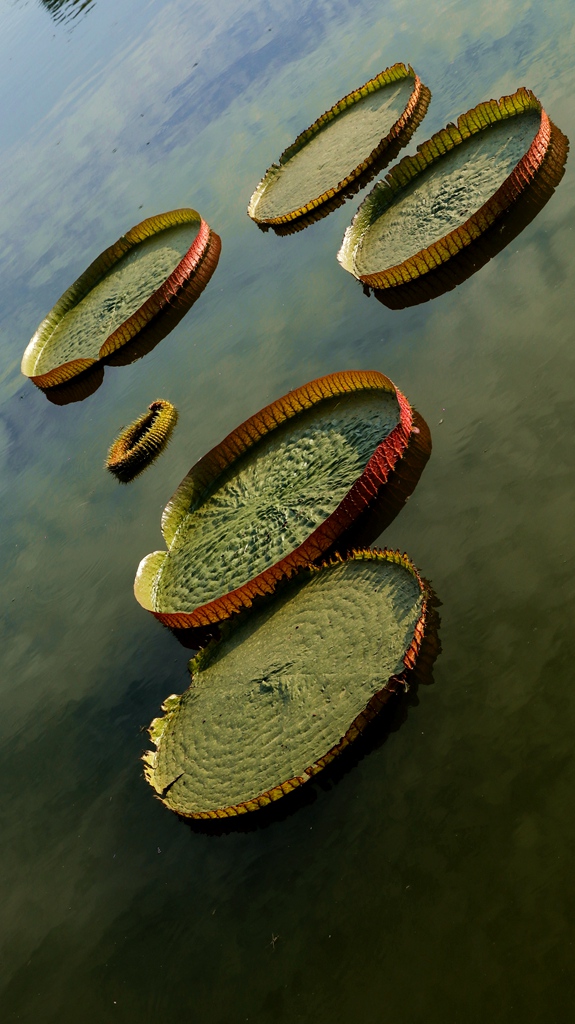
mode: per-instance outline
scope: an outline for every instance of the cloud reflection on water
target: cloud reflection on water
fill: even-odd
[[[573,17],[569,4],[380,2],[322,4],[321,33],[313,17],[315,4],[194,3],[155,1],[153,22],[133,28],[138,12],[123,0],[131,32],[106,38],[93,55],[78,30],[70,35],[84,62],[43,122],[22,121],[17,143],[2,152],[2,401],[11,437],[3,472],[2,565],[2,766],[5,794],[2,894],[5,1015],[36,1020],[165,1018],[295,1020],[303,1005],[313,1017],[380,1019],[442,1021],[459,1016],[473,994],[474,1013],[500,1024],[515,1018],[568,1020],[572,1012],[569,908],[572,904],[572,689],[566,685],[573,659],[573,443],[569,429],[575,364],[572,337],[575,211],[568,181],[523,238],[463,288],[427,305],[397,313],[364,301],[354,281],[345,282],[334,258],[348,217],[345,208],[287,244],[254,231],[244,209],[271,146],[279,152],[328,98],[398,57],[411,59],[434,89],[430,131],[485,97],[510,92],[520,80],[534,88],[552,117],[572,136]],[[439,588],[445,607],[437,685],[399,731],[313,808],[262,834],[217,839],[191,834],[156,805],[138,774],[144,727],[167,692],[185,687],[185,654],[133,601],[131,590],[137,560],[158,541],[157,514],[190,464],[262,402],[298,383],[303,361],[310,377],[347,365],[382,365],[434,423],[435,459],[392,531],[393,546],[406,546]],[[225,279],[163,349],[111,379],[91,403],[55,409],[19,376],[20,353],[43,312],[83,266],[87,243],[99,252],[117,224],[190,199],[225,237]],[[142,394],[168,383],[184,422],[169,455],[121,497],[101,469],[102,440],[142,405]],[[16,109],[21,90],[38,91],[37,70],[47,57],[24,37],[27,78],[9,82]],[[516,842],[516,828],[531,822],[531,846]],[[274,57],[257,60],[271,26]],[[389,961],[388,948],[396,950],[393,972],[365,968]],[[180,90],[198,59],[204,77]],[[226,92],[227,67],[246,57]],[[276,955],[269,948],[270,928],[282,936]]]

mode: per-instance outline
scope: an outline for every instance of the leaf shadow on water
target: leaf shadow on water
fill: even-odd
[[[407,673],[405,689],[400,692],[390,692],[389,699],[382,709],[357,738],[325,768],[307,782],[268,806],[236,817],[206,820],[178,817],[180,822],[192,832],[213,836],[220,836],[232,833],[249,833],[264,829],[289,818],[303,808],[313,805],[320,797],[320,792],[327,793],[363,760],[386,743],[391,735],[399,730],[408,717],[410,709],[417,707],[419,703],[418,691],[420,686],[431,686],[434,681],[433,674],[435,663],[442,651],[439,631],[441,622],[438,610],[442,603],[426,580],[428,590],[428,606],[425,632],[415,666]]]
[[[535,177],[509,209],[500,216],[483,234],[445,262],[410,282],[385,289],[371,289],[367,284],[363,285],[364,294],[368,296],[373,292],[374,297],[388,308],[398,310],[425,303],[454,289],[472,276],[510,244],[535,218],[549,201],[564,175],[569,146],[569,139],[551,122],[551,139],[548,151]]]
[[[397,467],[390,474],[386,484],[380,488],[375,498],[333,545],[317,560],[317,565],[357,549],[370,547],[375,541],[391,524],[404,507],[414,491],[430,457],[432,449],[431,435],[427,423],[415,409],[413,415],[414,428],[404,454]],[[183,628],[171,628],[165,625],[184,648],[195,651],[206,646],[212,639],[219,639],[220,633],[216,623],[205,627]],[[267,602],[269,597],[260,599]]]
[[[257,227],[263,232],[270,230],[280,236],[292,235],[323,219],[343,205],[365,187],[396,158],[404,147],[408,144],[427,113],[432,94],[426,86],[422,84],[419,104],[408,126],[399,133],[369,167],[368,167],[341,192],[321,204],[315,209],[286,223],[280,224],[267,224],[257,223]]]

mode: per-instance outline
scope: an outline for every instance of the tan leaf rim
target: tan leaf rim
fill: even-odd
[[[214,810],[185,814],[174,810],[166,799],[167,793],[156,791],[158,798],[171,810],[183,818],[214,820],[236,817],[268,806],[306,783],[330,764],[361,734],[387,703],[393,695],[405,689],[409,673],[414,669],[425,633],[430,601],[430,588],[410,559],[407,554],[387,549],[368,549],[351,552],[345,560],[337,555],[331,561],[320,566],[299,566],[298,572],[307,571],[311,574],[336,563],[350,560],[385,561],[401,565],[411,573],[418,583],[423,597],[421,613],[415,627],[412,641],[403,658],[404,669],[400,674],[392,676],[378,692],[372,696],[363,710],[352,722],[340,741],[332,747],[320,758],[307,767],[301,775],[295,776],[247,801]],[[173,695],[166,700],[162,706],[165,717],[154,719],[149,728],[150,737],[159,750],[161,738],[156,741],[157,731],[154,726],[170,717],[174,700],[180,700]],[[154,789],[153,773],[156,754],[149,750],[143,756],[145,778]],[[190,668],[193,682],[193,673],[201,664],[218,640],[214,641],[191,661]]]
[[[272,164],[252,194],[248,206],[248,214],[256,223],[269,226],[286,224],[304,217],[335,198],[361,177],[363,186],[370,180],[369,169],[374,165],[373,174],[382,169],[379,160],[394,141],[402,139],[405,146],[411,137],[410,126],[414,130],[418,126],[427,110],[431,94],[410,65],[406,66],[402,63],[396,63],[341,99],[298,136],[295,140],[281,155],[277,164]],[[394,124],[388,133],[364,160],[336,185],[297,209],[275,218],[257,218],[257,206],[261,197],[278,168],[284,164],[300,150],[331,121],[344,111],[366,96],[389,84],[413,77],[414,85],[409,100],[401,116]],[[336,201],[329,209],[335,209],[340,203]],[[317,218],[312,216],[307,223]]]
[[[25,350],[21,365],[21,372],[41,388],[47,388],[67,381],[110,356],[130,341],[171,303],[176,299],[181,289],[190,281],[197,286],[198,295],[202,292],[217,266],[221,248],[221,240],[196,210],[183,208],[148,218],[136,225],[100,254],[60,298],[41,323]],[[103,342],[97,358],[78,358],[62,364],[43,374],[34,374],[37,357],[64,316],[82,300],[108,271],[131,249],[146,239],[170,227],[195,222],[199,225],[198,233],[192,245],[174,270],[158,289]]]
[[[337,257],[341,265],[367,286],[381,290],[409,282],[444,263],[480,236],[522,193],[533,180],[544,159],[551,141],[551,123],[540,102],[531,90],[522,87],[513,94],[481,103],[458,117],[457,125],[449,124],[417,147],[417,155],[404,157],[372,190],[360,206],[351,224],[347,229]],[[363,231],[391,205],[399,192],[444,155],[465,140],[492,125],[530,111],[540,112],[541,118],[540,127],[528,150],[494,194],[462,224],[429,246],[396,265],[371,274],[357,275],[354,268],[354,254]]]
[[[177,410],[173,404],[163,399],[157,399],[151,403],[146,412],[122,431],[115,440],[110,448],[106,462],[106,468],[122,482],[128,482],[150,465],[161,453],[169,441],[178,418]]]
[[[364,390],[382,390],[396,395],[400,414],[399,422],[375,450],[362,473],[333,512],[291,553],[236,589],[197,608],[192,612],[162,612],[154,609],[153,592],[159,569],[167,552],[153,552],[141,560],[134,583],[134,593],[139,603],[170,629],[200,629],[222,621],[250,606],[255,599],[273,592],[281,579],[288,578],[302,566],[320,560],[381,493],[382,488],[400,463],[409,443],[413,426],[413,410],[405,397],[386,376],[378,371],[343,371],[319,378],[291,392],[267,406],[235,429],[191,469],[167,504],[162,517],[162,532],[169,550],[183,516],[194,501],[198,501],[219,475],[236,461],[252,446],[283,423],[320,402],[350,392]]]

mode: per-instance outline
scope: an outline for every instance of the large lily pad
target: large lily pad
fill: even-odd
[[[369,179],[369,169],[373,168],[373,175],[385,165],[380,161],[388,149],[390,160],[398,151],[392,147],[399,138],[404,146],[427,110],[430,94],[410,66],[395,64],[356,90],[344,97],[300,135],[281,155],[278,163],[271,166],[251,197],[248,209],[249,216],[261,225],[282,225],[308,214],[347,191],[358,178],[365,185]]]
[[[549,200],[563,177],[569,148],[568,138],[551,122],[551,141],[543,162],[532,180],[518,198],[479,236],[444,263],[439,265],[425,274],[403,284],[378,290],[373,288],[373,295],[388,308],[400,309],[429,301],[453,289],[465,281],[482,268],[519,236],[540,212]],[[369,286],[364,285],[365,292],[370,292]]]
[[[384,375],[373,370],[336,373],[312,382],[274,402],[240,426],[193,467],[164,510],[161,528],[169,550],[153,552],[141,561],[134,585],[137,600],[163,623],[177,629],[210,626],[251,605],[255,597],[272,591],[280,579],[302,565],[321,558],[365,511],[400,469],[413,429],[413,413],[406,399]]]
[[[535,177],[547,153],[551,139],[551,124],[539,101],[531,91],[522,88],[512,95],[482,103],[459,117],[457,125],[450,124],[418,147],[417,155],[404,158],[383,180],[377,183],[361,205],[345,236],[337,258],[344,267],[366,285],[378,289],[390,288],[415,279],[450,259],[475,240],[511,206]]]
[[[425,629],[427,606],[426,588],[408,557],[397,552],[363,551],[318,569],[303,569],[271,600],[225,628],[221,640],[210,645],[191,662],[192,686],[181,696],[172,695],[163,705],[165,716],[153,721],[149,731],[157,750],[144,755],[146,777],[166,805],[180,815],[193,818],[226,818],[265,806],[310,780],[350,744],[397,690],[402,688],[408,671],[413,668]]]
[[[108,359],[137,335],[173,302],[184,287],[189,298],[194,286],[198,294],[202,291],[217,265],[221,246],[220,239],[195,210],[181,209],[144,220],[101,254],[63,295],[40,325],[25,351],[22,361],[22,372],[42,388],[58,385],[87,370],[100,360]]]

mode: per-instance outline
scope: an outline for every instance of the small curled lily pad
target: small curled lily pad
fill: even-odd
[[[155,460],[167,445],[179,416],[176,409],[168,400],[158,399],[151,403],[147,411],[121,432],[109,450],[106,466],[121,482],[129,482]]]
[[[356,179],[361,178],[363,184],[367,183],[369,170],[373,167],[373,175],[382,168],[381,159],[398,139],[405,145],[427,110],[430,94],[411,67],[398,63],[387,69],[358,89],[345,96],[319,118],[282,153],[278,163],[270,167],[252,195],[248,208],[248,215],[260,225],[282,225],[302,217],[350,189]],[[389,159],[398,151],[392,150]]]
[[[481,235],[513,204],[535,177],[547,153],[551,140],[552,126],[539,101],[531,91],[522,88],[512,95],[482,103],[458,118],[457,125],[450,124],[418,147],[417,155],[406,157],[378,182],[360,206],[344,238],[338,257],[339,263],[365,285],[377,289],[390,288],[412,281],[449,260]]]
[[[130,342],[177,298],[182,289],[195,288],[199,295],[217,266],[221,246],[220,239],[195,210],[181,209],[146,219],[134,227],[101,254],[62,296],[38,328],[23,356],[21,369],[38,387],[45,388],[60,384],[87,370],[99,361],[108,359]]]
[[[208,819],[237,816],[270,804],[308,781],[343,751],[363,730],[396,691],[402,689],[408,672],[414,667],[425,630],[427,611],[427,588],[408,557],[397,552],[367,550],[316,568],[304,568],[273,598],[224,628],[221,640],[212,643],[191,662],[192,686],[181,696],[172,696],[162,705],[166,715],[151,722],[150,736],[157,749],[144,755],[146,777],[166,806],[183,817]]]
[[[137,601],[173,630],[204,627],[224,620],[275,588],[278,581],[302,565],[320,559],[364,512],[399,471],[413,430],[413,411],[404,396],[387,377],[377,371],[349,371],[320,378],[279,399],[242,424],[191,469],[164,510],[161,528],[169,550],[152,552],[140,562],[134,586]]]

